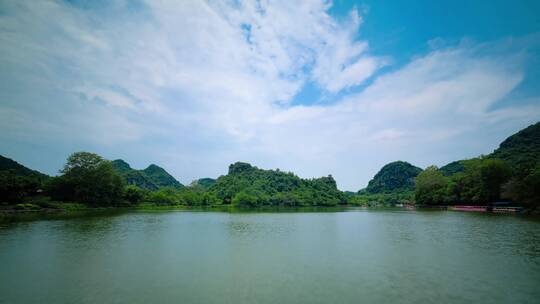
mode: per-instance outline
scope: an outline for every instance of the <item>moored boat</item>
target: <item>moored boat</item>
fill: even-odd
[[[467,205],[457,205],[453,206],[449,206],[449,210],[457,211],[474,212],[486,212],[487,210],[487,206],[483,206]]]
[[[492,210],[493,213],[519,213],[523,212],[523,208],[521,207],[494,207]]]

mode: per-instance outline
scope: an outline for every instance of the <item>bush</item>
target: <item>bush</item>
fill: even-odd
[[[232,204],[236,206],[238,206],[253,207],[258,205],[258,201],[256,196],[252,195],[249,194],[243,191],[238,193],[237,193],[232,200]]]
[[[7,170],[5,171],[0,171],[0,201],[7,202],[15,202],[23,200],[26,197],[33,195],[35,195],[40,187],[40,183],[38,179],[30,177],[22,176],[17,176],[15,172],[11,170]]]
[[[142,201],[146,194],[146,191],[134,185],[129,185],[124,188],[124,191],[123,198],[127,201],[133,204],[136,204]]]
[[[159,190],[151,192],[147,195],[146,200],[149,202],[154,203],[160,205],[177,205],[182,203],[178,195],[174,189],[164,188]]]

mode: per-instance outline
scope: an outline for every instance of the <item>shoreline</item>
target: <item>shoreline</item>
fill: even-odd
[[[540,213],[529,210],[524,210],[521,212],[511,212],[475,211],[454,209],[453,206],[405,206],[401,207],[381,206],[361,206],[357,205],[323,206],[272,206],[250,207],[241,207],[229,205],[200,206],[168,205],[163,206],[144,203],[137,206],[101,207],[90,207],[79,204],[77,208],[73,208],[73,204],[69,205],[70,208],[45,208],[30,210],[0,209],[0,224],[4,224],[14,222],[20,222],[42,220],[58,220],[91,216],[118,215],[133,212],[163,212],[178,211],[201,212],[251,213],[260,213],[315,212],[343,212],[355,210],[359,210],[374,211],[379,210],[412,212],[417,211],[441,211],[460,212],[484,214],[497,215],[513,215],[536,216]]]

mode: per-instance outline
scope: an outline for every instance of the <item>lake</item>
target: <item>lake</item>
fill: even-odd
[[[435,211],[368,210],[348,209],[341,212],[249,212],[241,213],[180,211],[160,212],[126,212],[78,217],[70,219],[9,223],[0,227],[0,303],[540,303],[540,221],[532,217]]]

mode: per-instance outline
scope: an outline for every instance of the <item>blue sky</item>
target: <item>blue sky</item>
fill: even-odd
[[[211,1],[189,2],[165,1],[20,1],[0,2],[0,153],[45,173],[56,174],[70,152],[84,150],[96,152],[110,159],[122,158],[140,169],[153,162],[164,167],[185,184],[198,177],[218,177],[235,161],[247,161],[263,168],[279,168],[307,178],[332,174],[342,190],[359,190],[387,161],[404,160],[421,167],[490,153],[502,139],[540,119],[540,40],[539,3],[534,1],[385,1],[256,1]]]

